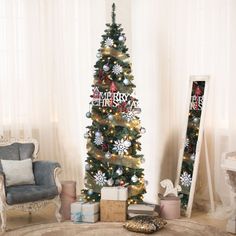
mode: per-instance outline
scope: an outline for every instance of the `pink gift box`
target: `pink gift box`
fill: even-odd
[[[180,218],[180,199],[177,197],[165,197],[160,200],[160,214],[162,218],[167,219],[176,219]]]
[[[62,214],[62,218],[65,220],[70,220],[71,215],[70,208],[71,203],[75,202],[76,200],[76,182],[74,181],[63,181],[61,182],[62,188],[62,190],[60,195],[61,199],[61,206],[60,213]]]

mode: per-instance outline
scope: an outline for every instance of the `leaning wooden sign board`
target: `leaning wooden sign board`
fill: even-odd
[[[197,179],[198,169],[199,165],[202,142],[205,141],[205,149],[206,165],[208,177],[208,182],[211,204],[212,208],[214,208],[212,186],[211,180],[211,176],[209,164],[206,140],[204,133],[204,121],[206,109],[207,101],[208,90],[209,76],[191,76],[189,85],[187,105],[186,114],[186,121],[181,144],[178,163],[176,183],[180,185],[182,189],[181,194],[181,207],[186,216],[190,217],[191,215],[194,196]]]

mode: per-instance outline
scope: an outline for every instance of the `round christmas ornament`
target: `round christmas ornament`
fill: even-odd
[[[142,134],[146,133],[146,130],[143,126],[140,130],[141,135]]]
[[[111,114],[110,115],[109,113],[108,118],[111,122],[114,118],[115,117]]]
[[[87,163],[85,166],[85,170],[87,171],[90,170],[90,165]]]
[[[106,159],[110,159],[111,157],[111,153],[109,151],[105,153],[105,157]]]
[[[110,180],[109,178],[107,182],[108,186],[113,186],[114,182],[114,181],[111,177]]]
[[[190,157],[190,158],[193,162],[195,159],[195,155],[193,153]]]
[[[119,176],[123,174],[123,170],[119,167],[116,171],[116,172],[118,175]]]
[[[135,183],[138,181],[138,178],[135,173],[131,178],[131,180],[134,184]]]
[[[87,118],[90,118],[91,116],[91,112],[87,112],[86,115]]]
[[[110,68],[109,68],[108,64],[104,64],[106,65],[103,65],[103,69],[105,72],[109,71]]]
[[[121,185],[119,186],[124,186],[125,185],[125,181],[121,180],[119,184]]]
[[[123,81],[124,85],[129,85],[130,82],[129,81],[126,77]]]
[[[131,142],[128,140],[124,141],[124,143],[125,147],[129,148],[131,146]]]
[[[102,136],[102,133],[100,131],[96,131],[95,134],[96,137],[98,137]]]
[[[93,193],[93,189],[89,189],[88,191],[88,195],[92,195]]]
[[[195,124],[199,123],[200,119],[196,117],[193,119],[193,121]]]
[[[120,35],[118,39],[119,41],[124,42],[126,39],[124,35]]]

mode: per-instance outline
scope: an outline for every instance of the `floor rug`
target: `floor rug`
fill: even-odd
[[[79,224],[74,224],[71,222],[64,222],[62,223],[56,223],[35,225],[24,227],[19,228],[14,230],[10,230],[2,235],[11,236],[125,236],[144,235],[141,234],[130,232],[123,228],[122,223],[108,223],[100,222],[93,224],[87,224],[83,223]],[[151,235],[170,236],[228,236],[229,234],[211,226],[204,225],[197,223],[185,220],[170,220],[164,229]]]

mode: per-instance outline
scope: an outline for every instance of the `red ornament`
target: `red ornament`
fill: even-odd
[[[110,88],[110,92],[112,92],[112,93],[117,91],[117,88],[115,83],[113,82],[111,82]]]
[[[111,82],[110,87],[111,96],[110,101],[110,105],[112,108],[113,102],[114,92],[118,91],[117,90],[116,84],[113,82]]]
[[[106,152],[107,150],[108,152],[108,144],[104,143],[102,145],[102,150]]]
[[[125,183],[122,179],[119,184],[121,185],[119,186],[124,186],[125,184]]]
[[[196,110],[198,110],[199,101],[199,97],[202,93],[202,91],[198,85],[195,91],[196,99]]]
[[[200,96],[202,93],[202,91],[198,85],[195,91],[195,95]]]

